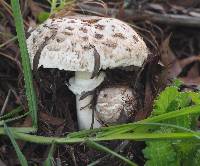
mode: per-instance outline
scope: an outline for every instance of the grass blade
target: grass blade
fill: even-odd
[[[53,161],[53,155],[55,147],[55,143],[53,142],[50,149],[48,156],[44,163],[44,166],[52,166],[53,164],[52,165]]]
[[[194,105],[196,106],[191,106],[175,111],[170,112],[160,115],[152,117],[150,117],[146,119],[133,123],[126,124],[115,126],[108,127],[106,128],[111,130],[107,132],[103,132],[97,136],[102,137],[111,135],[115,135],[117,132],[117,134],[122,133],[134,131],[135,132],[143,132],[143,133],[147,132],[148,129],[151,129],[151,127],[146,125],[142,125],[145,123],[151,123],[164,122],[164,121],[179,117],[189,115],[199,114],[200,112],[200,105]],[[103,128],[102,129],[103,131]]]
[[[4,119],[9,118],[19,113],[23,110],[21,106],[17,107],[16,109],[14,109],[8,113],[2,116],[0,116],[0,120],[6,120]]]
[[[28,115],[30,112],[26,112],[25,114],[18,116],[17,116],[13,118],[8,119],[0,121],[0,126],[4,125],[4,123],[8,123],[13,121],[18,120]]]
[[[200,105],[194,105],[196,106],[191,106],[175,111],[174,111],[160,115],[154,117],[150,117],[146,119],[133,123],[124,124],[120,125],[116,125],[108,127],[104,127],[91,130],[84,130],[68,134],[68,138],[83,138],[93,136],[99,137],[99,138],[117,134],[122,133],[134,132],[137,133],[144,133],[146,132],[154,126],[143,125],[143,124],[150,123],[160,123],[171,119],[189,115],[199,114],[200,112]]]
[[[13,146],[16,152],[21,165],[24,166],[28,166],[28,163],[25,157],[22,153],[18,145],[15,140],[13,135],[12,130],[7,127],[6,123],[4,123],[4,128],[5,132],[10,139]]]
[[[36,128],[32,127],[9,127],[11,128],[13,132],[26,133],[35,133],[36,132]],[[5,135],[5,131],[4,128],[0,127],[0,135]]]
[[[26,40],[24,30],[23,21],[22,16],[20,10],[19,0],[11,0],[12,9],[15,22],[16,29],[19,45],[21,54],[23,73],[24,71],[24,78],[25,82],[26,94],[28,102],[29,110],[30,110],[32,115],[33,125],[36,129],[37,127],[37,105],[35,92],[33,87],[32,74],[30,62],[26,44]]]
[[[124,133],[116,134],[113,138],[113,135],[104,137],[96,138],[98,137],[89,137],[87,138],[93,141],[104,141],[123,140],[143,141],[150,140],[173,140],[182,139],[189,140],[197,142],[200,142],[200,132],[194,132],[188,132],[168,133],[164,133],[160,134],[156,133]],[[30,128],[25,128],[20,130],[15,128],[12,128],[13,134],[15,139],[21,140],[34,143],[43,144],[52,144],[52,143],[54,140],[56,144],[68,144],[81,143],[85,141],[85,138],[75,138],[61,137],[63,138],[55,137],[50,137],[40,136],[27,134],[23,133],[27,130],[28,132],[32,129]],[[0,134],[5,134],[5,130],[2,131],[0,127]]]
[[[138,165],[128,159],[113,151],[108,148],[93,141],[89,140],[86,141],[86,142],[88,146],[89,146],[100,151],[103,151],[112,155],[118,158],[123,161],[127,164],[131,166],[136,166]],[[87,166],[92,166],[95,164],[90,164]]]

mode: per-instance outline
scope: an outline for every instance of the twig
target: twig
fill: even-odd
[[[146,10],[144,11],[132,9],[125,9],[123,15],[124,13],[124,18],[131,18],[132,20],[136,20],[138,21],[147,20],[158,23],[165,24],[175,25],[184,26],[200,27],[200,17],[194,17],[186,15],[174,14],[162,14],[149,11]],[[85,4],[79,4],[79,7],[83,10],[90,13],[98,13],[101,15],[103,14],[107,16],[118,15],[120,11],[118,9],[110,8],[106,8],[106,9],[89,5]]]
[[[4,113],[9,100],[11,93],[12,92],[17,99],[17,94],[16,93],[13,89],[9,89],[8,93],[5,100],[2,108],[0,112],[0,116],[2,116]]]
[[[9,89],[8,93],[5,100],[2,108],[0,112],[0,116],[3,115],[7,105],[9,98],[10,98],[11,90]]]

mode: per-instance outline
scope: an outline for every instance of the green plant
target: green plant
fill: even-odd
[[[59,11],[60,10],[62,10],[65,6],[69,6],[73,4],[76,1],[74,0],[47,0],[47,1],[50,5],[50,10],[49,12],[45,11],[43,11],[39,13],[38,12],[37,19],[39,23],[41,23],[45,21],[47,19],[48,19],[49,16]]]
[[[28,163],[25,157],[22,153],[19,147],[14,138],[13,133],[11,129],[7,127],[7,126],[4,122],[4,129],[7,136],[9,137],[12,144],[16,152],[21,165],[24,166],[28,166]]]
[[[147,159],[146,166],[162,165],[171,166],[187,165],[188,160],[190,157],[190,161],[195,159],[193,154],[199,150],[199,145],[188,141],[183,140],[171,141],[164,141],[146,141],[147,146],[143,151],[144,155]],[[175,111],[181,111],[181,109],[187,107],[192,104],[199,104],[199,94],[192,92],[179,92],[177,86],[172,86],[166,88],[158,97],[155,101],[154,108],[151,114],[152,117]],[[168,124],[172,124],[177,126],[177,128],[172,128],[168,125],[164,126],[158,126],[155,130],[154,128],[154,133],[173,133],[179,131],[180,129],[191,130],[195,130],[197,121],[198,115],[188,115],[187,116],[179,117],[168,120],[164,120],[163,123]]]
[[[11,0],[12,9],[16,27],[17,36],[19,44],[21,54],[22,66],[24,74],[25,86],[28,103],[29,110],[31,114],[33,125],[34,130],[36,131],[38,126],[37,125],[37,103],[36,96],[33,85],[32,76],[31,66],[30,64],[28,50],[27,52],[26,40],[24,31],[23,20],[21,15],[19,1],[17,0]]]
[[[50,15],[51,14],[52,14],[62,9],[66,6],[73,4],[75,1],[76,0],[47,0],[49,3],[51,7]]]

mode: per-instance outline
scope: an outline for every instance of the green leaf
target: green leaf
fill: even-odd
[[[147,147],[143,150],[144,155],[148,160],[147,159],[146,165],[150,166],[159,165],[170,165],[179,166],[182,161],[191,151],[191,148],[193,151],[193,146],[187,142],[185,141],[175,141],[171,142],[163,141],[146,141],[146,143]],[[191,101],[196,101],[193,103],[198,103],[197,101],[197,97],[196,93],[186,92],[179,92],[177,86],[170,86],[172,87],[167,87],[158,97],[155,101],[154,106],[153,112],[152,112],[151,116],[156,117],[161,115],[165,115],[166,113],[173,112],[173,111],[178,112],[186,108],[190,105]],[[163,122],[166,123],[173,125],[177,125],[177,129],[165,126],[167,127],[159,127],[154,131],[157,133],[165,133],[168,129],[167,133],[172,133],[177,131],[179,126],[186,129],[187,130],[193,129],[193,126],[196,121],[196,116],[192,116],[189,114],[186,115],[181,117],[172,118],[168,120],[164,120]],[[164,157],[163,154],[165,154],[165,156],[170,156],[168,157]]]
[[[156,166],[156,164],[160,164],[157,166],[178,166],[178,162],[177,158],[176,153],[173,149],[171,142],[165,141],[148,141],[146,144],[147,146],[148,147],[143,150],[144,157],[148,159],[146,163],[145,162],[145,166]],[[167,154],[166,152],[167,150]]]
[[[39,23],[43,23],[46,19],[49,19],[47,18],[51,15],[47,12],[41,12],[37,15],[37,19]]]
[[[19,113],[23,110],[21,106],[17,107],[16,109],[14,109],[8,113],[2,116],[0,116],[0,120],[5,120],[7,118],[13,117],[15,115]]]
[[[195,142],[186,140],[184,141],[174,141],[174,148],[175,148],[178,155],[178,159],[179,158],[181,159],[181,163],[189,163],[186,165],[190,165],[189,164],[194,156],[195,156],[196,149],[197,149],[196,147],[198,146]]]
[[[200,93],[192,92],[188,92],[188,94],[190,97],[193,103],[194,102],[196,104],[200,104]]]
[[[178,92],[178,88],[174,86],[170,86],[172,87],[167,87],[158,97],[155,101],[154,106],[153,113],[152,111],[151,116],[154,116],[163,114],[169,112],[175,111],[175,110],[183,108],[189,105],[190,101],[189,97],[188,99],[188,94],[183,92]]]
[[[6,123],[4,123],[4,129],[6,134],[10,139],[13,146],[17,154],[17,156],[19,160],[21,165],[24,166],[28,166],[28,163],[25,157],[21,151],[19,147],[14,138],[14,136],[12,132],[12,130],[7,127]]]
[[[26,41],[24,30],[23,21],[22,16],[20,10],[19,0],[11,0],[12,9],[15,22],[16,30],[19,44],[21,55],[23,72],[24,74],[25,84],[26,94],[28,102],[29,109],[31,112],[33,123],[33,125],[36,129],[37,127],[37,105],[35,92],[33,86],[32,74],[31,67],[29,59],[29,55],[27,50]]]
[[[196,151],[195,151],[194,155],[192,157],[192,162],[189,164],[192,166],[199,166],[200,160],[200,148]],[[191,159],[190,157],[189,160]],[[185,164],[185,166],[186,166],[186,165]]]
[[[13,118],[8,119],[0,121],[0,126],[4,125],[4,123],[8,123],[22,118],[28,115],[30,112],[26,112],[25,114],[18,116],[17,116]]]

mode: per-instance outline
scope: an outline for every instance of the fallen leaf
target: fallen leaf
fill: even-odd
[[[171,49],[169,45],[171,34],[162,42],[162,43],[160,47],[161,55],[161,60],[162,64],[166,67],[168,75],[168,77],[172,78],[176,78],[180,73],[182,71],[182,67],[180,65],[178,60]]]
[[[199,66],[196,62],[189,71],[188,70],[187,77],[192,78],[199,77],[200,76],[199,73]]]
[[[181,77],[183,78],[179,78],[185,85],[189,86],[193,85],[198,86],[200,86],[200,77],[197,77],[192,79],[188,77]]]
[[[179,64],[181,68],[183,68],[188,65],[196,61],[200,61],[200,55],[196,56],[191,56],[182,60],[179,61]]]
[[[39,6],[38,3],[34,2],[33,0],[29,0],[28,3],[28,5],[31,11],[32,15],[36,18],[37,18],[38,14],[45,11],[44,10],[44,9]]]
[[[48,114],[49,113],[41,112],[40,110],[39,114],[40,120],[47,123],[52,125],[59,126],[65,122],[65,120],[60,118],[54,117]]]

